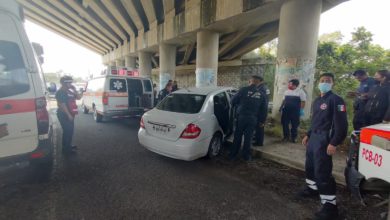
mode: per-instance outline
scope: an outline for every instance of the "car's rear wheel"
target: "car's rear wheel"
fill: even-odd
[[[217,133],[216,132],[212,138],[209,145],[207,156],[209,158],[213,158],[217,156],[218,156],[221,151],[222,147],[222,138],[221,134]]]
[[[84,104],[82,105],[83,111],[84,114],[88,114],[89,112],[89,110]]]
[[[102,122],[103,116],[97,112],[96,108],[94,108],[93,117],[96,122]]]

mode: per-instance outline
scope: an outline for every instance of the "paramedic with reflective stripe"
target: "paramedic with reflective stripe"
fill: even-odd
[[[336,152],[336,146],[342,144],[347,134],[348,126],[345,102],[342,98],[335,94],[331,91],[334,81],[334,75],[331,73],[325,73],[320,76],[318,88],[321,94],[314,102],[312,107],[313,111],[311,127],[304,138],[302,143],[307,146],[305,167],[307,187],[299,193],[299,197],[311,197],[320,195],[322,205],[322,209],[316,213],[316,219],[335,219],[338,215],[338,211],[336,203],[336,184],[332,174],[332,157]]]
[[[62,143],[62,151],[66,154],[74,152],[76,150],[76,146],[72,146],[72,142],[74,129],[74,118],[78,111],[77,107],[76,100],[81,98],[81,96],[76,90],[76,88],[72,84],[73,81],[71,76],[65,76],[60,79],[61,87],[56,94],[57,106],[58,104],[57,116],[63,130]]]
[[[283,134],[284,136],[283,141],[287,141],[291,140],[295,144],[298,132],[298,128],[300,121],[300,116],[304,116],[304,108],[306,100],[306,94],[302,89],[298,88],[299,84],[299,79],[293,79],[289,81],[288,90],[285,90],[283,103],[281,107],[281,112],[282,114],[281,119],[281,123],[283,127]],[[291,134],[289,127],[291,123]]]

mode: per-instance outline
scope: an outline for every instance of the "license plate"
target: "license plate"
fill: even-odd
[[[157,125],[153,125],[153,130],[157,132],[162,133],[170,132],[170,128],[163,126]]]

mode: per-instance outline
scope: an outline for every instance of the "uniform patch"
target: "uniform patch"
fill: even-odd
[[[342,112],[346,112],[346,108],[345,105],[337,105],[337,107],[338,111]]]
[[[5,123],[1,124],[0,125],[0,138],[2,138],[9,135],[9,133],[7,128],[7,124]]]
[[[325,110],[327,109],[327,105],[328,104],[324,103],[322,105],[321,103],[320,109]]]

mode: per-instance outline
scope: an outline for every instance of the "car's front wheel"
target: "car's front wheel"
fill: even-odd
[[[209,145],[207,156],[209,158],[213,158],[217,156],[218,156],[221,151],[222,147],[222,138],[221,134],[217,133],[216,132],[212,138]]]

